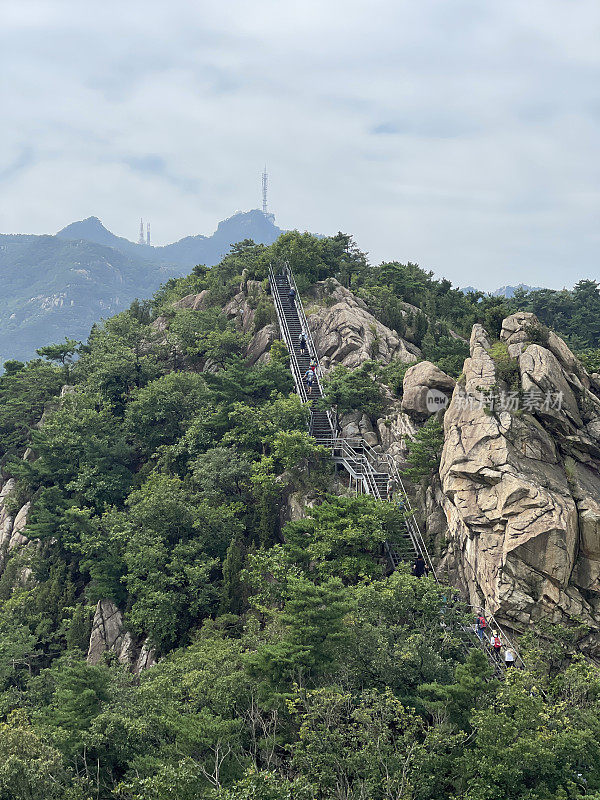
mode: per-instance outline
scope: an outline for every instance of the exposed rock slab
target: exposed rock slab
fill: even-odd
[[[334,288],[327,296],[327,305],[312,308],[307,303],[307,321],[323,368],[327,369],[339,363],[349,368],[356,368],[368,359],[375,359],[387,364],[394,360],[399,360],[406,364],[416,362],[419,351],[380,322],[368,311],[365,304],[337,282],[331,279],[327,282]]]

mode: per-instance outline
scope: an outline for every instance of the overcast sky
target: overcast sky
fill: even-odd
[[[0,232],[52,233],[72,221],[96,214],[115,233],[136,239],[140,215],[151,222],[154,242],[160,245],[193,233],[211,233],[220,219],[260,205],[260,174],[266,161],[270,176],[269,206],[280,226],[325,233],[350,232],[374,260],[413,260],[460,285],[472,284],[487,289],[514,282],[560,287],[584,277],[600,278],[598,261],[600,194],[600,1],[594,0],[308,0],[132,1],[0,0]]]

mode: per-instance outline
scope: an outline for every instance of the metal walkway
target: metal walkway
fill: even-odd
[[[318,402],[323,397],[322,374],[316,350],[292,272],[286,263],[279,275],[269,266],[269,279],[281,335],[287,346],[290,357],[290,366],[298,395],[310,408],[310,432],[317,442],[331,451],[334,462],[344,468],[349,475],[350,485],[357,494],[368,494],[379,500],[393,502],[404,514],[405,533],[395,541],[385,543],[385,552],[391,568],[396,569],[401,562],[412,561],[420,554],[437,582],[437,577],[400,474],[392,457],[375,450],[362,439],[343,438],[338,435],[337,419],[331,410],[323,410]],[[481,639],[474,624],[462,630],[470,645],[463,641],[466,647],[478,646],[485,653],[497,676],[502,676],[506,670],[505,664],[493,651],[490,640],[493,629],[498,632],[504,647],[508,646],[515,653],[515,667],[524,667],[523,662],[516,647],[491,614],[485,615],[488,625]],[[304,375],[310,367],[311,358],[316,361],[315,380],[309,394]],[[300,352],[300,336],[303,331],[306,337],[307,353]],[[393,496],[389,499],[387,488],[391,477],[394,484]],[[295,298],[290,298],[289,291],[295,289]]]
[[[337,422],[332,411],[319,409],[318,402],[323,396],[322,385],[322,374],[317,354],[293,275],[286,264],[279,275],[270,267],[269,271],[270,285],[282,337],[286,344],[290,355],[290,364],[297,392],[303,401],[310,405],[310,432],[319,445],[325,446],[331,451],[333,460],[348,472],[351,486],[357,493],[370,495],[379,500],[394,502],[404,514],[405,534],[396,541],[385,543],[386,555],[393,570],[403,561],[414,560],[419,554],[423,557],[430,572],[435,576],[433,566],[400,475],[391,456],[377,452],[362,439],[343,438],[337,435]],[[304,376],[310,366],[311,357],[316,361],[315,379],[310,394]],[[303,331],[307,342],[307,354],[302,354],[300,350],[300,336]],[[393,497],[388,498],[387,486],[391,477],[394,483]],[[289,293],[292,287],[295,291],[295,299],[291,300]]]

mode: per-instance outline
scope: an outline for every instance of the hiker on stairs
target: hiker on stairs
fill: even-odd
[[[412,568],[412,572],[413,576],[420,578],[428,574],[428,567],[423,557],[420,553],[415,560]]]
[[[299,336],[299,343],[300,355],[305,356],[307,353],[307,342],[306,335],[304,331],[302,331]]]
[[[308,369],[304,375],[304,379],[307,387],[308,393],[310,396],[312,393],[312,388],[315,382],[315,375],[314,370]]]
[[[396,490],[396,482],[391,474],[387,483],[387,498],[388,502],[393,502],[394,494]]]
[[[506,647],[504,654],[504,662],[506,668],[513,667],[515,663],[515,654],[511,647]]]
[[[288,293],[288,298],[292,309],[296,308],[295,307],[295,303],[296,293],[295,288],[291,287]]]
[[[500,664],[500,656],[502,647],[502,643],[498,633],[495,629],[492,633],[491,641],[490,641],[492,652],[496,661]]]
[[[479,613],[476,618],[476,632],[480,640],[483,642],[484,638],[484,633],[487,626],[487,622],[483,613]]]

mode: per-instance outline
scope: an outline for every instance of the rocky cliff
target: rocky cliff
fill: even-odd
[[[562,339],[543,329],[532,314],[516,314],[504,320],[499,345],[492,346],[487,332],[479,325],[474,326],[463,376],[457,385],[444,418],[444,444],[439,474],[440,484],[429,512],[440,506],[447,522],[447,549],[441,565],[455,584],[460,586],[472,604],[482,605],[516,630],[524,630],[529,623],[542,619],[560,623],[584,622],[591,630],[587,647],[597,655],[600,651],[600,480],[600,384],[596,376],[589,376]]]

